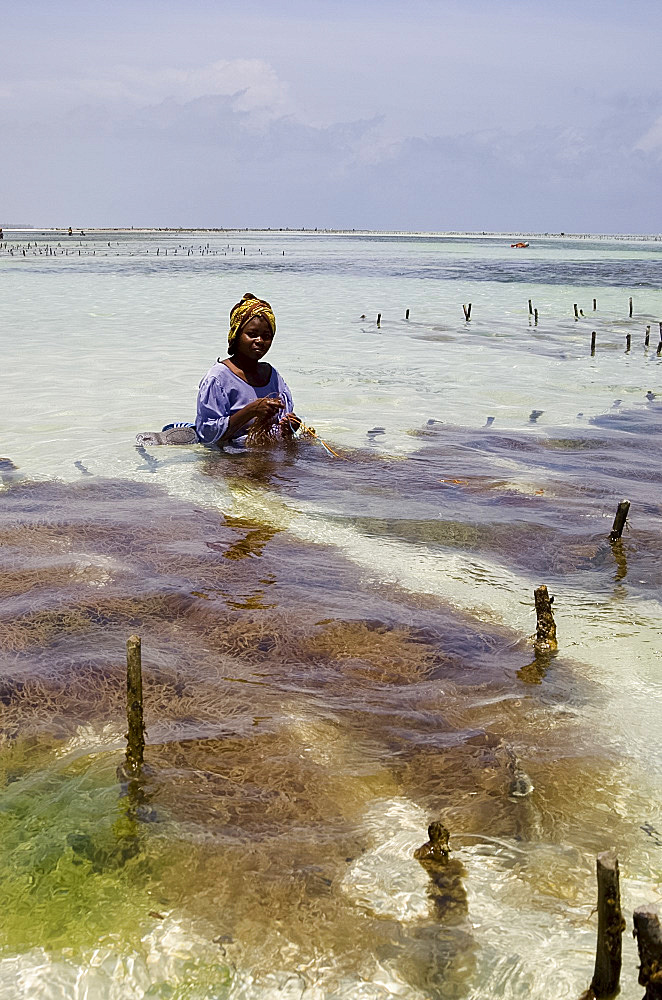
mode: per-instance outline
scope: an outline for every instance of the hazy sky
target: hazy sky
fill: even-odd
[[[654,232],[662,231],[662,88],[658,58],[662,34],[662,0],[327,0],[0,0],[0,142],[0,222],[30,222],[37,225],[290,226],[387,229]]]

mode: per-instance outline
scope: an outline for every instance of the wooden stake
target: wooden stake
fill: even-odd
[[[470,321],[471,309],[471,304],[470,302],[468,306],[467,306],[463,304],[463,308],[465,319],[466,322]]]
[[[536,326],[538,322],[538,308],[534,309],[534,322]]]
[[[630,506],[630,501],[624,500],[619,503],[611,531],[608,539],[613,542],[621,538],[622,533],[625,526]]]
[[[631,296],[629,299],[629,317],[631,318],[633,314],[633,300]]]
[[[530,298],[528,301],[528,309],[530,317],[533,313],[532,301]]]
[[[377,327],[380,328],[381,320],[381,313],[378,313],[376,323]]]
[[[592,357],[595,353],[596,343],[596,333],[594,330],[591,335],[591,353]]]
[[[407,320],[409,320],[410,310],[409,308],[406,309],[405,318]]]
[[[536,638],[534,644],[534,649],[537,654],[547,655],[552,652],[557,650],[556,628],[552,608],[553,598],[549,597],[546,585],[542,585],[534,591],[534,597],[537,620]]]
[[[145,730],[143,716],[142,672],[141,667],[141,639],[133,634],[127,641],[127,721],[128,725],[126,758],[128,767],[133,771],[139,770],[143,763],[145,742],[144,737]]]
[[[448,861],[450,855],[449,836],[449,831],[441,821],[435,821],[430,824],[428,828],[429,841],[414,851],[414,859],[421,861],[435,861],[443,864]]]
[[[593,311],[596,311],[597,307],[597,301],[594,297],[593,299]]]
[[[662,930],[660,926],[659,913],[656,907],[649,905],[637,907],[634,911],[633,917],[634,923],[634,931],[637,941],[640,963],[638,983],[646,987],[645,1000],[662,1000]]]
[[[658,356],[662,355],[662,338],[658,344],[656,352],[657,356]]]
[[[650,326],[649,324],[646,328],[644,343],[644,346],[647,347],[649,346],[650,336]]]
[[[414,851],[414,857],[426,871],[430,879],[428,894],[433,905],[438,919],[443,920],[444,924],[465,924],[468,913],[468,899],[463,880],[467,874],[461,862],[450,857],[449,832],[442,822],[437,821],[430,824],[428,828],[429,841]]]
[[[595,966],[590,988],[597,998],[612,996],[618,990],[622,963],[622,934],[626,925],[621,912],[618,860],[614,851],[606,851],[597,855],[598,908],[598,928]]]
[[[626,353],[630,352],[631,348],[631,335],[627,333],[626,338]]]
[[[575,302],[574,307],[574,315],[576,320],[578,320],[579,316],[578,311],[578,306]]]

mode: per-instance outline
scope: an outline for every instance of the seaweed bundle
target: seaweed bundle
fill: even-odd
[[[251,424],[246,437],[246,443],[252,446],[264,447],[272,445],[282,439],[281,430],[281,418],[270,413],[266,413],[257,416]],[[317,434],[314,428],[307,425],[298,418],[288,417],[293,436],[301,439],[314,440],[320,443],[326,452],[337,459],[341,457]]]
[[[274,444],[280,437],[280,418],[278,414],[280,411],[275,415],[270,411],[258,414],[251,423],[246,436],[246,443],[252,446],[265,446]]]

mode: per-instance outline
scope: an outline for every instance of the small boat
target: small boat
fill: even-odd
[[[525,248],[529,247],[529,243],[527,242],[519,242],[517,243],[511,244],[511,248]]]

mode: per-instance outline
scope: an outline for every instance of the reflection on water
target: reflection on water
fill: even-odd
[[[242,518],[226,515],[225,522],[228,526],[246,531],[245,536],[223,550],[224,558],[236,560],[251,557],[259,558],[262,554],[265,545],[279,529]],[[208,546],[212,548],[219,543],[208,542]]]

